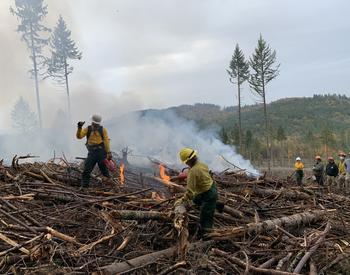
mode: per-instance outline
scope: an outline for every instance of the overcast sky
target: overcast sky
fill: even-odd
[[[74,70],[71,80],[71,90],[75,116],[83,109],[86,114],[97,104],[102,114],[104,109],[120,109],[125,111],[134,109],[206,102],[227,106],[235,104],[234,88],[230,83],[226,72],[235,44],[239,43],[246,56],[250,56],[256,45],[260,32],[277,54],[277,60],[281,63],[280,74],[267,88],[268,102],[284,97],[311,96],[316,93],[339,93],[349,95],[350,73],[350,1],[324,0],[241,0],[45,0],[49,13],[46,22],[50,27],[54,26],[60,13],[65,19],[79,48],[83,53],[83,60],[72,63]],[[10,112],[14,103],[21,95],[31,102],[32,108],[36,110],[34,85],[27,72],[31,65],[25,45],[15,31],[18,21],[9,13],[9,7],[14,5],[14,0],[0,0],[0,91],[1,95],[0,128],[9,126]],[[51,115],[59,109],[65,109],[65,99],[63,90],[53,85],[48,79],[40,83],[44,114]],[[254,103],[254,98],[246,85],[243,90],[245,103]]]

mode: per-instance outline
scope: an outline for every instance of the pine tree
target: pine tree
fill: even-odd
[[[222,141],[224,144],[228,144],[229,142],[229,138],[227,130],[223,127],[221,130],[220,135],[220,137]]]
[[[67,97],[68,113],[69,119],[71,116],[71,110],[70,95],[69,88],[68,75],[72,73],[73,67],[69,65],[68,60],[71,59],[76,59],[80,60],[82,57],[82,53],[78,51],[74,41],[70,38],[71,34],[71,31],[67,29],[66,24],[61,15],[53,32],[50,43],[51,47],[51,57],[47,61],[48,66],[47,71],[47,76],[52,78],[60,85],[64,85],[66,89]]]
[[[38,80],[39,71],[45,60],[42,54],[42,50],[44,46],[48,44],[49,39],[45,38],[44,39],[45,33],[51,31],[41,23],[47,14],[47,6],[43,4],[43,0],[15,0],[15,9],[11,7],[10,9],[11,13],[17,17],[21,21],[17,28],[17,32],[22,33],[22,40],[26,42],[27,47],[30,52],[30,58],[33,63],[33,69],[29,71],[33,77],[34,75],[36,95],[38,115],[39,119],[39,123],[40,129],[42,126],[42,117],[40,101],[39,85]]]
[[[324,151],[326,155],[327,156],[329,152],[329,147],[335,144],[335,139],[333,131],[330,129],[328,125],[325,125],[321,132],[321,140],[323,143],[324,147]]]
[[[32,111],[29,105],[23,98],[24,97],[20,97],[15,104],[13,109],[11,113],[12,124],[13,128],[17,130],[21,133],[26,134],[35,130],[36,130],[38,125],[37,120],[36,114]]]
[[[241,111],[241,86],[249,77],[249,66],[248,62],[246,62],[244,55],[238,44],[237,43],[230,63],[229,70],[227,70],[228,73],[230,77],[230,82],[232,83],[236,83],[237,85],[238,109],[238,116],[239,124],[238,122],[239,136],[239,149],[242,150],[242,134]]]
[[[251,160],[251,149],[253,142],[253,135],[251,131],[249,130],[247,130],[245,136],[245,145],[246,151],[248,154],[248,156]]]
[[[253,71],[250,76],[249,83],[251,88],[257,95],[261,97],[263,104],[264,111],[265,129],[266,149],[268,164],[268,169],[270,172],[271,164],[271,147],[269,139],[270,139],[269,134],[270,135],[269,131],[268,116],[266,104],[266,85],[271,81],[278,76],[279,70],[279,64],[275,66],[276,60],[276,50],[272,51],[270,47],[262,37],[261,34],[257,46],[255,52],[252,56],[249,61],[250,66]]]

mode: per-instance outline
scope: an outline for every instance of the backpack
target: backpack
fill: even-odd
[[[88,141],[90,136],[91,136],[91,134],[93,131],[93,129],[91,125],[89,126],[88,127],[86,138],[87,138],[86,141],[86,145],[88,145]],[[97,130],[100,135],[102,139],[102,144],[104,139],[103,130],[103,126],[99,126]]]

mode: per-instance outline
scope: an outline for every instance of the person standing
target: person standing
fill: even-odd
[[[340,153],[339,156],[338,169],[339,171],[337,179],[337,184],[339,189],[342,188],[344,188],[345,184],[346,170],[345,164],[345,160],[346,154],[344,153]]]
[[[345,161],[346,176],[345,177],[345,187],[348,191],[350,188],[350,153],[348,153],[348,157]]]
[[[326,166],[326,176],[327,180],[326,180],[329,191],[330,191],[331,186],[335,185],[335,180],[338,175],[339,172],[337,164],[335,162],[333,157],[331,156],[328,157],[328,162]]]
[[[304,170],[304,164],[302,162],[300,157],[297,157],[296,160],[294,167],[295,165],[295,178],[298,185],[300,186],[302,185],[302,181],[304,176],[303,168]]]
[[[312,169],[315,177],[316,182],[321,186],[325,185],[324,184],[324,166],[322,162],[322,160],[320,156],[316,156],[315,159],[315,163]]]
[[[83,129],[84,122],[78,122],[78,127],[77,131],[76,136],[79,139],[86,137],[86,146],[88,150],[88,154],[84,164],[84,170],[82,176],[81,188],[89,187],[90,177],[93,170],[97,163],[101,172],[105,177],[109,178],[109,172],[107,167],[105,163],[105,159],[112,159],[110,148],[110,143],[107,130],[101,126],[102,117],[100,115],[94,114],[91,119],[91,125]]]

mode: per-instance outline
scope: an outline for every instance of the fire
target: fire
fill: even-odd
[[[167,174],[166,176],[165,168],[164,166],[160,164],[159,167],[159,171],[160,177],[163,181],[168,182],[170,181],[170,178]]]
[[[119,174],[120,182],[123,186],[125,182],[125,177],[124,173],[125,167],[123,163],[121,163],[119,170]]]

